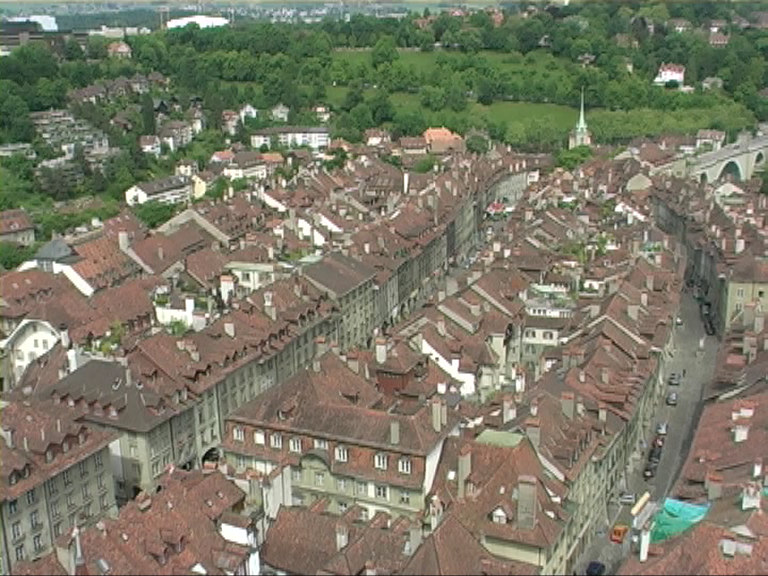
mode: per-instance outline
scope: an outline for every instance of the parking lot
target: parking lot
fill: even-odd
[[[635,494],[638,498],[648,490],[652,500],[661,502],[669,493],[685,461],[701,411],[703,390],[714,371],[719,342],[716,337],[706,335],[699,311],[699,304],[689,292],[682,296],[680,314],[683,324],[676,329],[674,356],[666,359],[664,371],[665,381],[670,373],[686,374],[679,386],[667,387],[667,391],[678,392],[677,406],[667,406],[663,397],[653,424],[668,422],[668,429],[660,461],[653,478],[646,480],[643,476],[649,450],[655,436],[653,429],[646,439],[648,444],[642,460],[627,477],[627,491]],[[613,494],[608,507],[609,527],[595,527],[599,534],[577,563],[577,574],[584,574],[589,561],[598,561],[606,565],[606,574],[614,573],[629,550],[628,541],[624,546],[610,542],[610,529],[617,524],[631,525],[631,504],[621,505],[618,501],[618,494]],[[699,351],[699,341],[704,336],[704,347]]]

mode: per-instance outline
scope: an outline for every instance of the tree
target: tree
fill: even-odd
[[[442,88],[433,86],[423,86],[420,92],[420,101],[422,106],[431,110],[438,111],[444,109],[446,102],[446,95]]]
[[[34,247],[26,247],[10,242],[1,241],[0,244],[0,268],[7,270],[11,270],[16,268],[26,261],[31,259],[34,254]]]
[[[568,170],[572,170],[589,159],[592,155],[592,150],[586,146],[580,146],[569,150],[561,150],[556,157],[557,166],[563,167]]]
[[[374,68],[378,68],[383,64],[392,64],[399,56],[394,38],[391,36],[386,35],[381,37],[376,43],[371,52],[371,60]]]
[[[354,107],[363,102],[364,98],[363,93],[362,81],[356,80],[349,85],[342,108],[348,111],[352,110]]]
[[[143,125],[143,134],[148,135],[152,135],[156,133],[156,119],[154,109],[154,105],[152,97],[148,94],[143,94],[141,101],[141,113]]]
[[[445,97],[445,103],[447,107],[456,112],[461,112],[466,108],[467,102],[464,90],[460,84],[453,82],[448,88]]]
[[[385,122],[392,120],[394,116],[394,109],[387,93],[382,90],[377,90],[369,102],[369,106],[371,110],[373,121],[375,125],[380,125]]]
[[[486,153],[489,149],[489,143],[487,139],[482,136],[478,134],[473,134],[466,139],[466,146],[467,150],[473,153],[478,154],[482,154]]]
[[[422,134],[426,128],[425,122],[422,114],[415,111],[409,111],[399,110],[395,115],[393,122],[393,131],[395,136],[414,136]]]
[[[171,219],[176,212],[176,206],[172,204],[167,204],[153,201],[134,206],[134,212],[137,218],[143,222],[149,228],[154,229]]]

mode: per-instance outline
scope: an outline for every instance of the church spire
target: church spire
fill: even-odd
[[[584,105],[584,89],[582,86],[581,92],[581,96],[580,115],[579,120],[577,126],[577,130],[584,131],[588,128],[587,127],[585,118]]]

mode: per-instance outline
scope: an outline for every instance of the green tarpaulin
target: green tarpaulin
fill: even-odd
[[[653,528],[651,534],[651,542],[654,543],[660,542],[677,535],[685,531],[692,526],[705,518],[709,509],[709,504],[703,505],[695,505],[672,499],[666,499],[663,508],[655,515]]]

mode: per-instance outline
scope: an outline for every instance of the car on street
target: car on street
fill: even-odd
[[[666,422],[662,422],[657,425],[656,431],[657,435],[664,436],[666,436],[668,432],[668,423]]]
[[[677,316],[675,320],[677,326],[682,326],[683,324],[683,320],[681,316]]]
[[[623,543],[626,536],[629,531],[629,526],[622,524],[616,524],[611,532],[611,536],[610,538],[612,542],[619,544]]]
[[[657,467],[657,465],[651,464],[649,463],[646,467],[644,471],[643,475],[646,480],[648,480],[654,477],[656,473]]]
[[[666,404],[669,406],[676,406],[678,402],[678,394],[675,392],[671,392],[667,395],[666,400]]]
[[[606,568],[605,564],[595,561],[589,562],[586,572],[586,576],[602,576],[606,573]]]
[[[681,382],[681,375],[678,373],[671,373],[669,376],[668,380],[668,384],[671,386],[679,386]]]
[[[649,453],[648,461],[652,464],[657,464],[660,462],[662,454],[662,448],[658,446],[654,445]]]
[[[636,495],[633,493],[621,493],[619,496],[619,503],[623,505],[634,505],[636,501]]]
[[[715,334],[715,329],[713,324],[711,320],[707,319],[705,322],[705,330],[707,334],[711,336]]]

